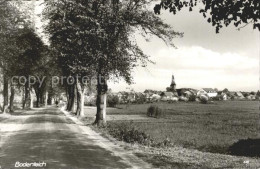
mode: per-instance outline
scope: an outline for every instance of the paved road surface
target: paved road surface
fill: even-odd
[[[15,168],[15,163],[18,162],[24,163],[26,162],[30,163],[35,162],[45,162],[47,166],[43,168],[64,169],[75,169],[80,168],[84,169],[93,168],[130,168],[129,164],[119,157],[114,155],[111,151],[105,149],[100,146],[96,145],[93,139],[89,138],[88,134],[82,134],[82,129],[69,118],[62,113],[61,111],[54,107],[50,107],[43,109],[35,109],[31,111],[21,112],[17,112],[6,120],[2,120],[0,123],[1,144],[0,145],[0,165],[2,169]]]

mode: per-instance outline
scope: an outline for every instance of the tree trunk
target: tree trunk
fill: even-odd
[[[72,112],[76,114],[76,108],[75,104],[77,100],[77,87],[75,83],[74,85],[74,89],[73,87],[74,91],[74,101],[72,105]]]
[[[31,89],[30,91],[30,107],[28,108],[32,109],[33,107],[33,103],[34,99],[33,98],[33,93]]]
[[[23,107],[25,93],[24,88],[22,88],[22,98],[21,103]]]
[[[48,95],[48,102],[47,100],[48,105],[52,105],[54,103],[52,101],[53,99],[51,95]]]
[[[43,106],[45,105],[45,100],[46,92],[48,92],[44,89],[40,89],[40,93],[39,91],[40,95],[40,105]]]
[[[103,123],[106,124],[106,115],[107,101],[107,93],[105,92],[103,96],[104,100],[103,98]]]
[[[84,103],[85,99],[85,89],[83,89],[81,97],[81,104],[80,104],[82,112],[81,110],[81,117],[84,117],[85,115],[84,105],[85,101]]]
[[[14,101],[15,89],[14,85],[11,83],[10,89],[11,87],[10,92],[10,104],[9,108],[10,112],[14,112],[14,104],[13,106]]]
[[[96,104],[97,108],[96,119],[94,123],[95,124],[99,125],[97,126],[102,126],[106,125],[106,119],[103,118],[106,118],[106,104],[101,106],[102,102],[103,104],[105,100],[106,102],[106,88],[103,87],[106,85],[106,82],[101,75],[102,74],[98,74],[97,87],[97,95]],[[102,94],[103,92],[105,97],[103,97],[103,102],[102,99]]]
[[[68,109],[69,103],[69,87],[66,87],[66,97],[67,101],[66,110]]]
[[[40,106],[42,106],[44,101],[44,98],[43,91],[40,91],[39,94],[39,102]]]
[[[37,88],[33,88],[35,89],[36,99],[36,107],[38,108],[39,107],[40,97],[40,92],[38,86]]]
[[[40,93],[36,94],[36,107],[39,108],[40,107],[39,102],[40,104],[40,94],[38,94]]]
[[[8,79],[6,75],[5,74],[3,78],[4,80],[3,97],[4,99],[3,106],[3,112],[4,114],[7,113],[8,105],[8,98],[9,100],[8,95]]]
[[[24,90],[25,94],[24,92],[24,100],[23,105],[23,109],[25,109],[26,105],[28,102],[30,90],[29,88],[29,84],[30,83],[26,82]]]
[[[71,86],[67,86],[67,105],[66,109],[68,112],[71,106]]]
[[[70,105],[68,111],[73,111],[74,109],[75,95],[74,90],[75,92],[74,87],[74,85],[73,85],[69,87],[71,88],[71,89],[70,93],[71,91],[70,100]]]
[[[47,102],[48,100],[48,92],[46,90],[44,100],[44,105],[45,107],[49,104]]]
[[[101,125],[102,125],[103,119],[103,117],[101,115],[101,98],[102,90],[101,85],[99,81],[100,80],[96,80],[98,81],[97,86],[97,91],[96,106],[97,108],[96,119],[94,123],[94,124]]]
[[[78,79],[77,80],[76,84],[77,92],[77,108],[76,113],[77,117],[84,117],[84,86],[82,87]]]
[[[73,113],[74,109],[74,105],[76,97],[76,93],[75,95],[76,91],[76,87],[75,89],[76,86],[74,85],[70,85],[68,88],[68,93],[69,97],[67,105],[67,111],[72,111]]]

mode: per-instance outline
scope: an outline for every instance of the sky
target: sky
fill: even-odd
[[[146,89],[160,90],[163,91],[171,84],[171,76],[174,75],[177,88],[193,88],[197,89],[206,88],[216,88],[220,90],[227,88],[231,91],[254,91],[259,90],[259,76],[260,38],[259,31],[253,30],[252,25],[249,25],[239,31],[232,25],[221,29],[219,34],[215,34],[215,29],[196,9],[190,13],[187,8],[174,15],[165,10],[160,16],[164,21],[172,26],[175,31],[183,32],[185,37],[173,39],[176,49],[166,46],[163,41],[157,38],[153,38],[147,43],[143,38],[137,35],[137,42],[144,52],[149,55],[156,64],[150,64],[145,68],[136,68],[133,73],[135,83],[129,86],[122,81],[118,83],[109,82],[109,87],[114,91],[119,91],[133,89],[136,91],[142,92]]]
[[[193,88],[197,89],[206,88],[216,88],[220,90],[227,88],[231,91],[254,91],[259,90],[259,76],[260,38],[259,31],[253,29],[251,24],[238,31],[233,25],[221,29],[219,34],[215,34],[215,28],[208,23],[198,11],[198,8],[190,12],[186,8],[175,15],[165,10],[160,16],[166,23],[171,25],[175,31],[184,32],[184,37],[174,39],[173,42],[177,49],[168,46],[161,40],[155,37],[151,38],[150,42],[146,42],[141,35],[136,34],[136,41],[146,55],[147,53],[156,64],[148,64],[147,68],[138,67],[133,70],[134,84],[130,85],[126,84],[123,80],[108,83],[109,87],[115,92],[133,89],[138,92],[142,92],[146,89],[158,90],[163,91],[170,86],[172,74],[174,75],[177,88]],[[36,7],[36,13],[41,13],[42,7]],[[42,26],[41,20],[37,20],[38,27]]]

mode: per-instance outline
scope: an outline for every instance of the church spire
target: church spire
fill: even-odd
[[[172,75],[172,79],[170,87],[174,90],[176,89],[176,85],[174,77],[174,75]]]
[[[171,85],[176,85],[174,77],[174,75],[172,75],[172,78]]]

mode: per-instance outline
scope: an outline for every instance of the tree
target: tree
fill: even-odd
[[[143,7],[151,3],[144,0],[131,0],[126,2],[122,1],[122,2],[117,1],[101,2],[95,1],[94,10],[96,15],[94,15],[100,26],[97,32],[101,32],[99,36],[103,37],[97,42],[101,47],[99,50],[101,55],[98,59],[96,72],[98,77],[102,78],[98,80],[97,93],[97,114],[95,123],[99,124],[105,123],[105,109],[103,109],[103,119],[101,113],[100,104],[102,92],[104,94],[104,98],[106,98],[106,80],[114,77],[118,78],[123,77],[127,83],[132,83],[131,70],[138,65],[145,67],[149,61],[150,63],[149,56],[145,55],[135,42],[132,41],[131,36],[138,28],[141,30],[144,36],[148,35],[154,35],[162,39],[168,44],[173,45],[171,41],[175,36],[181,35],[181,34],[173,31],[170,26],[164,23],[160,18],[155,16],[152,12]],[[103,87],[100,82],[104,82]]]
[[[260,91],[258,90],[256,94],[256,95],[260,96]]]
[[[250,95],[256,95],[256,92],[252,91],[251,90]]]
[[[249,93],[247,92],[242,92],[242,93],[244,97],[248,97],[249,95]]]
[[[50,22],[46,27],[46,31],[49,33],[52,50],[56,52],[57,58],[57,62],[61,70],[63,77],[65,77],[64,85],[66,86],[67,90],[67,95],[68,99],[67,108],[68,111],[73,111],[74,107],[75,100],[77,99],[77,104],[78,102],[76,113],[79,116],[84,116],[83,107],[84,102],[85,82],[89,80],[84,79],[86,76],[90,78],[92,75],[92,70],[94,69],[90,63],[94,61],[90,57],[90,48],[88,44],[90,38],[94,38],[93,34],[91,37],[90,36],[90,26],[93,26],[95,23],[88,20],[86,13],[90,13],[89,12],[88,2],[82,1],[82,4],[75,1],[64,0],[62,1],[45,1],[46,8],[44,12],[44,15],[46,19],[50,20]],[[56,8],[57,5],[60,8]]]
[[[144,104],[146,101],[146,96],[144,94],[140,93],[136,95],[136,102],[139,104]]]
[[[21,15],[17,8],[16,9],[15,5],[7,1],[0,1],[0,14],[1,12],[0,21],[0,37],[1,35],[0,44],[0,66],[2,70],[4,82],[3,91],[4,102],[3,105],[3,111],[5,114],[8,107],[8,103],[9,103],[8,99],[9,91],[8,93],[9,82],[12,72],[10,68],[11,66],[14,62],[14,58],[17,54],[18,52],[17,47],[15,43],[15,39],[18,35],[20,32],[19,27],[19,23],[21,20]],[[10,103],[11,103],[10,107],[10,111],[13,111],[13,105],[12,107],[14,95],[14,87],[12,83],[11,85],[11,90]]]
[[[223,93],[229,93],[229,91],[226,87],[223,91]]]
[[[52,45],[61,53],[60,55],[63,59],[63,66],[64,70],[73,75],[83,75],[94,76],[97,81],[97,98],[96,103],[97,107],[97,111],[95,123],[99,125],[105,124],[105,109],[101,109],[102,98],[106,101],[107,84],[107,80],[117,79],[122,77],[128,83],[132,83],[131,70],[138,65],[145,66],[149,61],[149,56],[145,55],[132,38],[133,33],[138,29],[142,32],[144,36],[149,35],[154,35],[162,39],[168,44],[173,45],[171,41],[175,36],[181,36],[182,34],[174,31],[158,17],[153,14],[153,12],[143,7],[151,3],[144,0],[116,1],[99,1],[95,0],[87,1],[79,0],[75,1],[63,1],[46,1],[46,18],[50,18],[51,20],[46,30],[50,33]],[[77,91],[83,90],[78,83],[77,83]],[[59,5],[59,8],[54,7]],[[78,92],[77,94],[82,94]]]
[[[33,94],[32,96],[33,88],[33,84],[35,88],[35,86],[40,83],[40,84],[43,89],[45,84],[41,81],[46,74],[47,70],[42,67],[46,67],[47,64],[42,62],[47,60],[46,57],[46,53],[44,53],[47,49],[47,48],[43,43],[41,39],[34,31],[34,30],[29,27],[25,27],[22,31],[22,33],[15,39],[17,39],[16,43],[17,47],[20,52],[16,60],[21,62],[14,63],[16,64],[12,66],[17,68],[12,70],[15,76],[24,77],[25,82],[24,83],[24,97],[23,108],[25,108],[27,104],[28,104],[31,109],[33,105]],[[29,102],[30,99],[30,104]]]
[[[192,11],[195,6],[199,6],[201,2],[203,7],[202,7],[199,12],[202,13],[203,17],[207,19],[208,22],[212,24],[212,26],[216,27],[216,33],[219,33],[219,30],[224,26],[229,26],[232,22],[237,28],[239,25],[243,25],[239,29],[251,23],[252,23],[254,29],[258,28],[260,32],[260,11],[259,13],[260,5],[260,0],[246,0],[248,1],[240,0],[235,1],[231,0],[201,0],[203,1],[193,0],[188,1],[186,0],[161,0],[161,3],[155,5],[154,10],[155,14],[160,14],[161,9],[168,10],[174,14],[175,14],[182,9],[186,7],[189,8],[189,11]]]
[[[108,95],[107,100],[107,102],[109,107],[115,107],[119,102],[119,100],[118,96],[114,95]]]
[[[21,84],[19,84],[17,79],[13,78],[15,76],[25,76],[27,82],[25,85],[25,97],[24,106],[28,99],[31,98],[30,106],[31,108],[33,104],[31,89],[29,85],[28,80],[29,76],[36,75],[37,72],[42,65],[39,64],[43,57],[42,52],[43,46],[44,46],[40,38],[36,34],[34,29],[33,24],[30,18],[31,9],[25,6],[26,10],[24,11],[20,10],[20,7],[24,4],[19,0],[17,1],[0,1],[0,10],[1,14],[0,18],[1,28],[0,32],[1,38],[0,48],[1,52],[0,57],[0,65],[2,70],[4,82],[4,90],[3,94],[4,98],[4,102],[3,111],[6,112],[9,103],[10,112],[14,111],[13,106],[14,97],[15,93],[15,87],[21,88]],[[10,85],[10,98],[8,98],[9,94],[8,89]],[[7,100],[10,99],[10,101]]]
[[[40,56],[35,64],[33,71],[33,75],[37,78],[34,85],[32,86],[35,92],[36,96],[36,107],[39,107],[41,103],[41,105],[47,105],[47,101],[52,99],[52,97],[54,97],[59,94],[63,91],[61,87],[60,91],[56,86],[55,87],[52,83],[52,77],[53,75],[57,76],[60,75],[60,71],[57,66],[56,61],[55,53],[54,53],[50,50],[48,46],[42,44],[42,45],[39,51]]]

